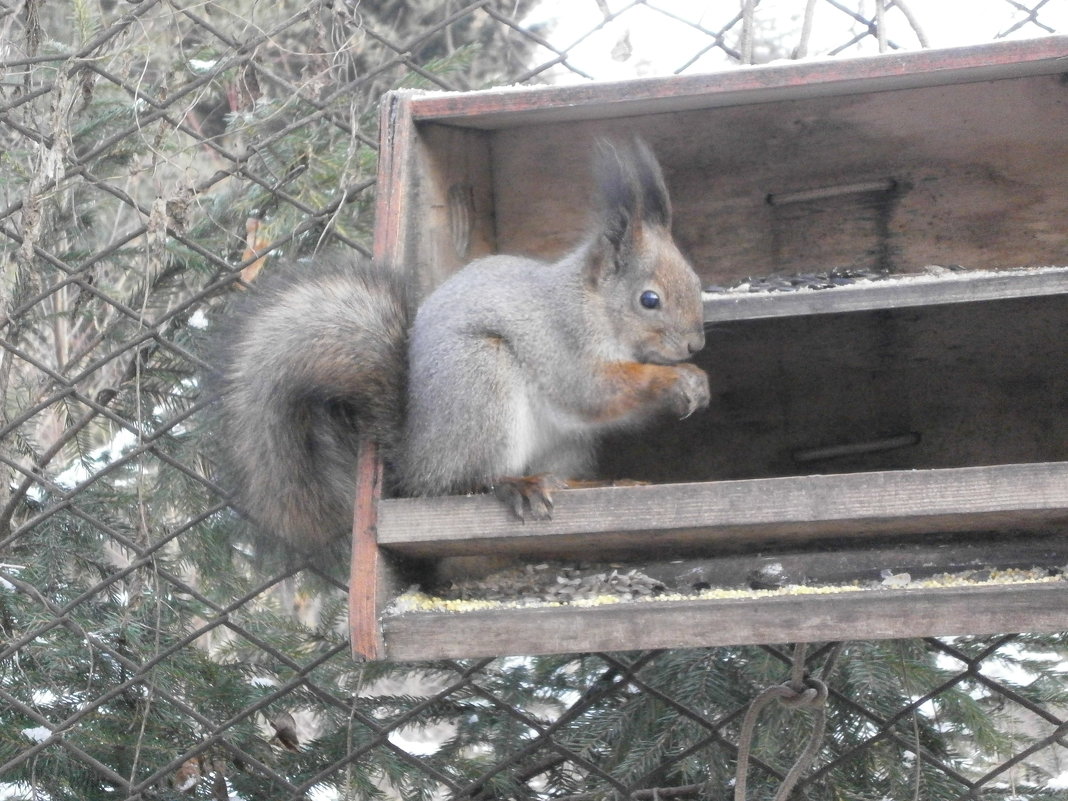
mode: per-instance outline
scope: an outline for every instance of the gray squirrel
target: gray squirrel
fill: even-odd
[[[699,279],[672,239],[670,201],[660,167],[646,144],[600,142],[594,161],[599,205],[594,227],[579,246],[554,264],[506,254],[477,259],[445,280],[415,311],[397,272],[363,263],[302,272],[297,278],[255,287],[225,323],[225,341],[217,355],[220,450],[228,461],[237,505],[261,528],[298,550],[321,553],[351,530],[356,454],[361,436],[378,442],[387,467],[387,484],[396,494],[422,496],[492,490],[522,519],[543,519],[552,515],[552,489],[592,473],[596,441],[603,433],[637,426],[665,413],[684,418],[709,404],[708,375],[684,361],[705,346]]]

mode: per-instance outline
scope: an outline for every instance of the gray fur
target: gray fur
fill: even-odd
[[[241,507],[258,523],[293,544],[317,551],[350,526],[355,452],[361,435],[382,442],[396,487],[405,494],[430,495],[479,489],[502,477],[549,473],[568,479],[590,474],[597,437],[608,430],[639,425],[658,413],[685,416],[708,403],[707,375],[692,365],[677,364],[704,346],[703,320],[698,279],[669,234],[670,204],[661,171],[647,147],[639,143],[600,147],[597,165],[600,219],[584,244],[553,264],[512,256],[493,256],[472,263],[445,281],[422,305],[411,324],[403,289],[383,272],[364,265],[309,276],[302,281],[260,291],[258,299],[238,315],[223,364],[221,396],[224,441],[231,454]],[[655,291],[663,302],[658,309],[645,308],[639,300],[645,291]]]
[[[411,494],[436,494],[470,490],[492,483],[495,478],[545,473],[574,478],[587,476],[592,468],[596,439],[608,430],[637,425],[673,404],[673,396],[657,398],[623,414],[606,416],[605,409],[619,393],[595,368],[612,363],[672,363],[688,358],[705,344],[699,280],[673,242],[669,229],[670,205],[661,171],[645,144],[629,147],[602,143],[596,166],[600,195],[601,224],[581,247],[553,265],[514,256],[494,256],[474,262],[445,281],[420,308],[412,328],[410,350],[409,417],[403,451],[401,484]],[[665,308],[654,312],[640,307],[639,295],[649,288],[661,294]]]
[[[262,528],[299,549],[319,553],[351,528],[356,449],[361,433],[381,443],[387,461],[394,461],[404,416],[407,333],[411,316],[403,287],[392,274],[361,263],[329,266],[322,272],[286,275],[275,281],[260,282],[231,311],[217,356],[219,371],[216,381],[222,449],[238,506]]]

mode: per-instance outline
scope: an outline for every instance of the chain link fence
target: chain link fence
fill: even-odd
[[[751,698],[803,668],[827,682],[826,731],[794,798],[1067,798],[1065,637],[1033,635],[830,645],[800,653],[773,647],[602,654],[407,665],[354,665],[345,636],[345,583],[337,577],[277,564],[252,552],[217,485],[196,377],[206,368],[200,344],[231,293],[274,253],[300,257],[330,244],[369,254],[377,152],[376,101],[388,89],[405,86],[459,90],[514,83],[565,82],[705,71],[781,58],[865,53],[1043,35],[1068,28],[1065,0],[918,3],[913,0],[743,0],[734,4],[654,0],[352,0],[318,1],[0,0],[0,299],[0,462],[0,799],[248,798],[253,799],[420,798],[712,799],[729,797],[744,734],[749,798],[772,797],[817,722],[813,712],[768,707],[756,728],[743,726]]]

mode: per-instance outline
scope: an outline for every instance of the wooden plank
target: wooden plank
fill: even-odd
[[[910,581],[920,581],[949,573],[988,577],[995,571],[1027,571],[1038,568],[1060,572],[1068,562],[1068,536],[1068,532],[1049,534],[981,534],[945,535],[933,540],[899,542],[883,545],[857,541],[850,547],[759,551],[699,558],[658,560],[655,553],[650,555],[655,561],[636,559],[619,566],[621,572],[635,570],[662,584],[666,593],[692,593],[713,587],[724,589],[754,589],[753,582],[781,578],[783,585],[828,585],[861,582],[874,587],[882,582],[886,572],[897,575],[907,573]],[[589,572],[604,572],[603,564]],[[458,597],[446,590],[443,596]]]
[[[409,109],[409,100],[398,93],[388,93],[382,100],[379,121],[379,151],[373,247],[373,257],[376,262],[404,272],[414,279],[415,275],[409,252],[409,240],[413,235],[409,218],[411,202],[411,187],[415,181],[412,167],[415,132]]]
[[[1068,55],[1068,35],[966,47],[918,51],[843,59],[815,60],[731,70],[718,73],[553,87],[514,87],[462,93],[408,93],[414,118],[488,129],[547,122],[575,121],[655,113],[667,113],[699,108],[915,87],[1064,72]]]
[[[601,559],[640,552],[713,552],[834,537],[856,537],[871,533],[906,534],[977,530],[1008,530],[1040,527],[1068,521],[1068,462],[862,473],[558,491],[553,520],[518,523],[494,498],[479,496],[384,500],[380,505],[379,545],[402,553],[423,556],[470,555],[509,553],[563,557],[594,554]]]
[[[349,597],[349,622],[352,658],[363,661],[384,658],[382,633],[379,626],[379,607],[386,602],[383,578],[385,569],[377,541],[377,511],[382,488],[383,468],[375,442],[363,440],[358,454],[350,568]]]
[[[817,273],[834,267],[916,274],[928,265],[962,265],[971,270],[1065,265],[1068,232],[1056,222],[1068,216],[1068,200],[1061,189],[1068,181],[1068,144],[1061,133],[1068,125],[1068,105],[1058,102],[1064,91],[1058,76],[1037,76],[1018,79],[817,98],[792,97],[777,102],[511,128],[493,133],[493,172],[497,243],[501,251],[558,259],[587,236],[591,191],[590,155],[594,139],[642,136],[653,148],[662,164],[673,202],[675,237],[706,283],[731,286],[751,276]],[[892,183],[893,191],[859,191]]]
[[[1044,269],[977,273],[959,272],[935,276],[911,276],[818,290],[803,290],[795,292],[775,292],[706,294],[704,299],[705,321],[711,323],[739,320],[811,315],[997,300],[1068,294],[1068,268],[1048,268]]]
[[[415,143],[417,167],[412,185],[413,209],[419,210],[406,222],[411,243],[407,257],[418,266],[421,292],[427,293],[458,269],[472,260],[495,252],[494,205],[492,181],[493,163],[491,156],[489,135],[481,131],[429,124],[419,126]]]
[[[1068,628],[1068,592],[1063,581],[1044,583],[863,591],[833,594],[780,595],[760,598],[699,601],[625,603],[594,607],[561,607],[478,611],[462,613],[409,613],[386,618],[384,628],[390,659],[401,660],[581,652],[607,650],[694,647],[816,641],[1059,631]]]
[[[712,407],[684,421],[667,419],[649,430],[612,436],[602,447],[597,472],[607,478],[632,478],[661,483],[751,478],[820,473],[844,473],[1068,461],[1068,372],[1061,366],[1068,362],[1068,294],[863,312],[735,321],[709,325],[708,345],[694,360],[713,377]],[[805,462],[824,447],[862,445],[872,448],[863,454]],[[905,442],[910,431],[921,438],[915,445],[879,451],[879,443]]]

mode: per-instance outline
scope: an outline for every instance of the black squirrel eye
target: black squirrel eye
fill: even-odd
[[[640,302],[643,307],[647,309],[658,309],[661,303],[661,298],[657,292],[650,290],[645,290],[640,296]]]

